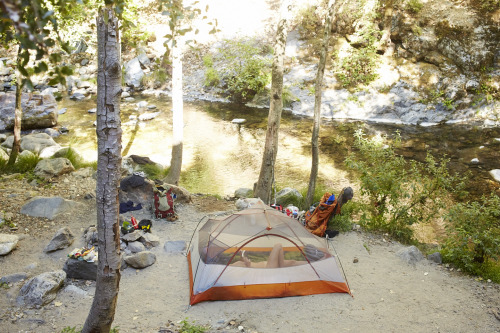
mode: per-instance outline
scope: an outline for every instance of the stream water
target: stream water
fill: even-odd
[[[224,196],[233,194],[236,189],[242,187],[252,188],[259,174],[267,124],[268,109],[249,108],[239,105],[208,102],[184,102],[184,135],[183,168],[180,185],[194,193],[206,193]],[[500,128],[484,128],[472,126],[445,125],[433,127],[401,126],[323,120],[321,126],[319,183],[336,194],[343,187],[354,183],[343,162],[352,144],[355,130],[362,127],[368,135],[374,134],[391,135],[397,130],[402,134],[403,146],[399,152],[409,158],[423,160],[428,150],[436,157],[446,156],[450,158],[450,169],[461,173],[471,171],[472,182],[469,188],[475,196],[493,191],[500,193],[500,185],[491,178],[487,171],[500,168]],[[146,97],[121,105],[123,134],[122,143],[124,156],[132,154],[150,157],[153,161],[165,165],[170,164],[172,115],[170,98],[159,98]],[[312,119],[296,116],[284,111],[280,128],[280,143],[275,171],[275,180],[279,187],[292,187],[303,191],[307,186],[311,164],[310,151]],[[73,101],[68,99],[61,102],[60,107],[67,108],[67,112],[59,116],[59,123],[69,129],[69,133],[56,139],[59,143],[77,148],[87,160],[95,160],[97,147],[94,122],[95,114],[87,111],[96,107],[95,100]],[[159,111],[155,119],[136,124],[129,118]],[[156,109],[138,108],[137,103],[142,100]],[[233,123],[233,119],[246,119],[241,125]],[[471,163],[475,157],[480,163]]]

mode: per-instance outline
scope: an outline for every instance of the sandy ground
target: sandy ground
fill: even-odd
[[[239,327],[246,332],[344,332],[500,332],[500,321],[493,315],[500,310],[500,289],[497,284],[479,281],[425,260],[412,267],[403,261],[395,254],[405,246],[373,235],[355,231],[339,235],[331,241],[343,265],[353,296],[346,294],[330,294],[276,299],[206,302],[188,307],[189,291],[187,259],[183,254],[168,254],[164,248],[167,241],[184,241],[188,243],[197,224],[207,213],[234,209],[234,203],[212,198],[195,197],[194,203],[176,206],[179,219],[173,223],[155,219],[152,230],[160,239],[160,245],[151,250],[158,256],[156,264],[141,270],[127,268],[122,273],[118,303],[114,325],[122,332],[157,332],[170,321],[175,323],[187,318],[199,325],[209,325],[213,331],[237,332]],[[53,221],[41,219],[25,219],[15,211],[24,200],[12,196],[11,184],[20,192],[29,193],[29,185],[22,181],[11,183],[4,180],[1,184],[0,198],[5,208],[13,210],[14,218],[18,220],[20,229],[14,232],[23,237],[16,250],[0,259],[1,276],[25,271],[31,276],[44,272],[63,268],[67,253],[73,248],[83,244],[82,237],[84,228],[95,223],[95,204],[93,200],[80,199],[82,195],[76,195],[76,200],[83,202],[87,207],[68,216],[62,216]],[[96,282],[67,279],[52,303],[40,309],[23,309],[16,306],[15,299],[22,283],[0,290],[0,332],[59,332],[66,327],[82,327],[91,305]],[[66,225],[78,236],[72,247],[45,255],[43,249],[57,230]],[[46,191],[66,193],[69,182],[60,181]],[[82,291],[77,293],[67,288],[72,284]],[[134,214],[140,218],[149,216],[147,209],[141,214]],[[48,194],[39,188],[37,194]],[[5,227],[0,232],[8,232]],[[90,190],[92,181],[88,183]]]

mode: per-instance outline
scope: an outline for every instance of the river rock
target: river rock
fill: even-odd
[[[404,261],[409,264],[414,265],[418,262],[424,259],[424,256],[419,249],[415,246],[412,246],[405,248],[397,252],[397,255]]]
[[[129,266],[140,269],[150,266],[156,262],[156,255],[153,253],[149,251],[141,251],[143,252],[136,253],[132,255],[128,256],[125,257],[125,261]]]
[[[295,189],[289,188],[284,188],[276,194],[276,204],[281,205],[285,207],[291,204],[296,206],[303,200],[303,196]]]
[[[237,198],[249,198],[253,196],[253,190],[249,188],[240,188],[236,190],[234,195],[236,199]]]
[[[75,238],[73,234],[69,228],[68,227],[64,227],[60,229],[59,229],[44,250],[46,253],[55,251],[60,249],[64,249],[72,244]]]
[[[137,57],[129,61],[125,64],[125,82],[127,86],[130,86],[137,89],[141,86],[141,80],[144,75],[144,71],[142,70],[140,62]]]
[[[44,159],[38,162],[34,170],[34,174],[42,178],[49,179],[56,176],[59,176],[63,174],[69,173],[75,170],[71,162],[66,158],[56,158],[52,159]]]
[[[85,280],[91,280],[95,281],[97,277],[97,273],[98,263],[97,261],[93,262],[88,262],[84,260],[80,260],[72,258],[68,258],[64,265],[63,269],[66,273],[68,278],[78,279]]]
[[[34,94],[23,94],[21,100],[21,107],[23,111],[22,124],[22,130],[52,127],[57,124],[57,103],[53,95],[49,94],[44,95]],[[0,130],[12,130],[14,126],[15,94],[10,93],[0,95]]]
[[[500,169],[494,169],[490,171],[489,172],[491,176],[492,176],[495,181],[500,182]]]
[[[32,278],[25,283],[21,289],[17,298],[18,305],[32,307],[38,307],[49,303],[55,299],[57,291],[60,289],[66,277],[66,273],[61,270],[51,272],[46,272]]]
[[[35,197],[26,202],[21,209],[21,213],[29,216],[36,217],[43,217],[52,220],[58,215],[72,211],[74,209],[83,207],[83,204],[73,201],[64,199],[60,197]]]
[[[7,234],[0,234],[0,257],[9,253],[16,247],[19,240],[19,237],[15,235]]]

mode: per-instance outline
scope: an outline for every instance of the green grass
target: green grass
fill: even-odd
[[[160,180],[164,178],[168,175],[169,169],[170,168],[165,168],[160,165],[156,164],[145,164],[140,167],[141,172],[142,171],[146,174],[148,178],[153,179],[160,179]]]

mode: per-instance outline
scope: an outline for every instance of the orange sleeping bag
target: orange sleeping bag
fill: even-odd
[[[337,197],[331,204],[328,201],[332,194],[327,192],[326,192],[321,199],[318,206],[314,210],[312,213],[308,211],[305,216],[305,223],[306,229],[315,235],[323,237],[327,228],[328,222],[332,215],[340,213],[340,207],[337,203]]]

